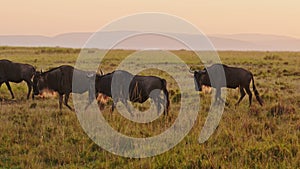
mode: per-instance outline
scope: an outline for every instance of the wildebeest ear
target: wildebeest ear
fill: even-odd
[[[199,73],[204,74],[207,72],[205,68],[204,70],[203,70]]]

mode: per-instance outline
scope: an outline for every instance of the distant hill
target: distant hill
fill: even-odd
[[[295,38],[286,36],[271,35],[263,34],[230,34],[228,35],[217,34],[213,35],[208,35],[208,37],[217,50],[238,50],[245,51],[249,50],[270,51],[300,51],[300,39]],[[41,36],[35,35],[10,35],[0,36],[0,46],[40,46],[57,47],[55,46],[64,47],[79,48],[83,47],[85,43],[89,38],[93,34],[88,32],[86,33],[70,33],[62,34],[52,37]],[[159,48],[164,49],[185,49],[182,44],[172,41],[168,38],[163,38],[158,41],[154,36],[149,36],[140,37],[143,39],[134,38],[129,40],[125,43],[120,42],[116,48],[129,49]],[[107,44],[101,44],[101,48],[110,48],[109,43],[111,41],[118,40],[118,37],[128,35],[132,32],[125,31],[123,32],[102,32],[99,36],[104,39],[107,40]],[[192,42],[195,46],[199,46],[198,51],[206,48],[201,46],[201,44],[196,44],[196,40],[197,36],[190,34],[176,34]],[[98,47],[99,44],[93,44],[95,45],[90,47]]]
[[[229,49],[238,50],[261,50],[266,51],[264,50],[277,51],[300,51],[300,39],[295,38],[286,36],[271,35],[265,34],[233,34],[229,35],[211,35],[210,38],[211,40],[214,44],[217,49],[226,50],[231,50]]]

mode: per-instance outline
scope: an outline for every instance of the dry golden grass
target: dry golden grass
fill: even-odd
[[[253,105],[249,109],[247,95],[238,107],[234,106],[239,96],[238,90],[228,90],[227,104],[219,125],[213,135],[203,144],[198,144],[198,137],[206,118],[211,99],[210,94],[201,93],[201,107],[195,125],[187,136],[176,146],[167,152],[157,156],[141,159],[132,159],[113,155],[95,144],[85,133],[81,127],[74,112],[69,111],[65,106],[61,113],[58,108],[58,99],[54,97],[38,98],[34,100],[26,100],[26,94],[27,88],[25,83],[12,84],[16,99],[11,101],[9,92],[3,84],[0,89],[0,168],[7,168],[300,168],[300,79],[300,53],[294,52],[243,52],[228,51],[219,53],[223,63],[248,69],[254,74],[257,88],[265,104],[262,108],[253,98]],[[102,112],[105,118],[113,128],[122,133],[136,137],[148,137],[161,133],[172,125],[177,116],[180,104],[180,93],[177,85],[169,76],[163,75],[167,80],[170,93],[171,106],[169,115],[158,119],[148,124],[137,124],[126,119],[116,112],[110,113],[111,101],[107,102]],[[63,64],[74,65],[79,49],[0,47],[0,59],[4,58],[18,62],[26,62],[44,70]],[[111,71],[120,63],[121,59],[135,51],[116,50],[110,52],[105,58],[101,67],[106,73]],[[199,61],[195,61],[193,52],[182,51],[172,51],[193,67],[200,65]],[[146,105],[135,105],[142,110]]]

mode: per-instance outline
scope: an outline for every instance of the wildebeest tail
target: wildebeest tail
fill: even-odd
[[[257,100],[261,106],[263,105],[263,101],[259,95],[259,94],[255,86],[254,79],[254,78],[252,74],[252,81],[253,89],[255,96]]]
[[[164,93],[165,98],[167,102],[165,108],[166,108],[165,112],[168,113],[169,109],[170,102],[169,99],[169,94],[167,88],[167,83],[165,79],[161,79],[162,83],[162,89]]]

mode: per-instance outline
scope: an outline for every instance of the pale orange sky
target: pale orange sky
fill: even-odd
[[[52,36],[63,33],[72,32],[95,32],[108,23],[121,17],[141,12],[159,12],[168,13],[182,18],[195,25],[206,34],[223,34],[246,33],[258,33],[282,35],[290,36],[300,38],[300,0],[251,0],[246,1],[240,0],[71,0],[0,0],[0,35],[41,35]]]

